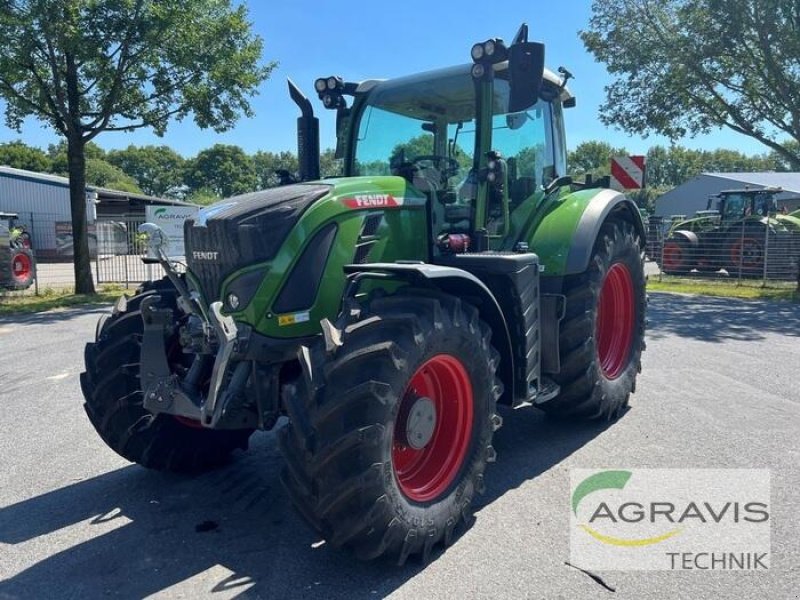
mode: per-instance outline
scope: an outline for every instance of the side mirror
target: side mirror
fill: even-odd
[[[544,73],[545,46],[541,43],[524,41],[517,41],[509,49],[509,75],[510,95],[508,111],[512,113],[526,110],[537,102],[541,90]]]

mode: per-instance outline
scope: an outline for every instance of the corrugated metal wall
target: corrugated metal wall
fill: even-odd
[[[55,182],[40,182],[0,172],[0,212],[19,213],[20,222],[26,225],[31,233],[34,247],[38,250],[56,250],[55,221],[71,221],[68,187]]]
[[[684,215],[688,217],[693,216],[697,210],[706,210],[709,196],[715,195],[724,190],[739,189],[747,187],[751,189],[763,189],[763,185],[749,183],[745,180],[739,181],[733,180],[727,177],[718,177],[711,174],[702,174],[673,189],[660,197],[656,200],[655,215],[659,216]],[[789,191],[777,196],[779,207],[785,205],[789,211],[795,210],[798,205],[797,193]]]

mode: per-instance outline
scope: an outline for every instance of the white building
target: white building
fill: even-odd
[[[25,226],[30,233],[38,258],[55,258],[62,254],[60,249],[62,238],[68,241],[71,250],[71,217],[69,193],[69,180],[65,177],[0,166],[0,212],[15,213],[19,215],[19,223]],[[146,205],[170,205],[193,206],[183,202],[91,186],[87,186],[87,203],[94,207],[97,219],[111,220],[144,219]],[[90,239],[93,234],[90,225]]]

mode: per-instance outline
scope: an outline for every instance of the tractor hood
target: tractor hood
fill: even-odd
[[[199,281],[208,302],[216,300],[221,281],[230,273],[243,266],[272,259],[300,216],[312,203],[328,194],[331,189],[330,185],[318,182],[307,184],[299,184],[270,189],[234,197],[216,203],[200,210],[196,218],[186,220],[184,230],[187,264],[190,270]]]
[[[407,230],[408,222],[402,219],[396,223],[402,232],[394,236],[414,235],[424,240],[425,222],[425,196],[413,188],[405,179],[395,176],[335,178],[274,188],[226,199],[200,210],[196,218],[186,220],[184,227],[187,267],[208,304],[221,299],[226,279],[239,270],[260,265],[275,277],[298,260],[304,249],[318,232],[329,224],[334,224],[339,230],[339,237],[352,230],[354,238],[343,243],[347,256],[342,255],[343,263],[356,262],[369,256],[367,249],[383,247],[373,239],[363,247],[361,255],[357,251],[359,231],[368,213],[387,214],[386,219],[394,221],[390,216],[411,209],[420,213],[421,223]],[[425,243],[417,246],[426,257]],[[381,220],[373,220],[376,226]]]

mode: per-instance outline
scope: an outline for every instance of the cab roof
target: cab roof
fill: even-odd
[[[459,65],[386,80],[371,79],[360,82],[356,89],[356,94],[376,93],[402,96],[405,90],[414,90],[414,96],[430,98],[435,113],[435,100],[442,87],[443,81],[471,80],[471,73],[472,63]],[[549,88],[552,94],[558,93],[562,102],[574,98],[568,88],[561,89],[561,78],[548,69],[544,69],[544,89]],[[495,73],[502,77],[508,67],[508,60],[494,65]],[[466,97],[461,100],[471,103],[472,85],[456,91]],[[445,106],[453,101],[454,97],[449,97],[446,102],[442,97],[442,105]]]

